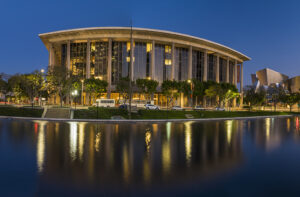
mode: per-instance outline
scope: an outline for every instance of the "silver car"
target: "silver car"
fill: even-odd
[[[145,109],[150,110],[159,110],[160,109],[159,106],[158,106],[151,104],[146,104],[145,107]]]
[[[178,111],[182,111],[184,109],[182,107],[178,106],[174,106],[173,105],[172,110]]]

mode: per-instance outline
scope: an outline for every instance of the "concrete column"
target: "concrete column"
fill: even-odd
[[[207,81],[207,66],[208,68],[207,62],[208,64],[207,50],[205,50],[204,53],[204,61],[203,76],[203,80],[204,82]],[[203,102],[203,106],[206,107],[206,98],[204,95]]]
[[[134,39],[131,39],[131,43],[130,46],[131,44],[130,51],[131,49],[130,56],[130,70],[131,72],[130,77],[132,82],[134,79]]]
[[[54,66],[54,52],[53,45],[51,42],[49,45],[49,66],[50,68]]]
[[[188,64],[188,79],[191,80],[192,78],[192,46],[190,46],[189,49]]]
[[[107,98],[110,98],[111,94],[111,86],[112,80],[111,82],[112,66],[112,40],[111,37],[108,41],[108,61],[107,76],[108,87]]]
[[[240,102],[240,107],[244,106],[243,105],[243,63],[242,61],[240,68],[241,69],[240,72],[240,99],[241,97]]]
[[[217,57],[216,70],[216,74],[215,79],[216,77],[216,82],[219,83],[220,81],[220,75],[219,77],[220,73],[220,70],[219,72],[220,68],[220,58],[218,53],[216,56]]]
[[[152,47],[151,62],[151,76],[150,74],[151,78],[151,79],[155,80],[155,41],[152,41]]]
[[[229,57],[227,57],[226,71],[226,82],[229,83],[230,83],[229,78],[230,74],[229,73],[230,68],[229,70]]]
[[[171,73],[172,71],[171,75],[171,79],[174,80],[175,80],[175,45],[176,44],[172,43],[172,68]]]
[[[71,70],[70,65],[70,41],[68,41],[67,44],[67,70]]]
[[[237,86],[237,60],[235,60],[234,69],[234,85]]]
[[[86,77],[87,79],[90,78],[90,40],[88,40],[87,43],[87,50],[86,48],[87,53],[86,56],[87,54],[86,59]]]
[[[235,60],[234,67],[234,76],[233,74],[234,78],[234,85],[237,86],[237,60]],[[233,107],[236,107],[236,98],[234,98],[233,103]]]
[[[207,50],[205,50],[204,53],[204,61],[203,76],[203,81],[207,81],[207,69],[208,65],[207,64],[208,61],[207,58],[208,60],[207,55]]]

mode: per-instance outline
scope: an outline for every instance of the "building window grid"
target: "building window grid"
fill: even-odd
[[[226,82],[226,71],[227,63],[226,59],[222,58],[220,58],[219,61],[219,81],[222,82]]]
[[[70,62],[71,66],[72,74],[75,75],[79,76],[81,78],[85,78],[86,76],[86,61],[87,43],[71,43],[70,48]]]
[[[216,77],[215,78],[216,74],[215,74],[217,63],[217,57],[215,55],[211,54],[209,54],[208,57],[208,80],[215,81]]]
[[[203,73],[204,57],[204,53],[200,51],[194,51],[193,49],[192,55],[193,53],[192,60],[192,78],[202,81],[203,79]]]
[[[155,80],[156,80],[160,83],[161,83],[166,80],[171,80],[171,65],[172,67],[171,60],[172,55],[171,50],[171,46],[167,45],[157,44],[155,44]]]
[[[107,80],[108,59],[108,42],[92,42],[90,47],[91,55],[90,60],[91,58],[91,76],[98,77],[101,79],[106,80]]]
[[[229,83],[233,84],[234,82],[234,62],[233,61],[229,61]]]
[[[127,43],[125,42],[112,42],[112,60],[111,58],[112,64],[112,74],[111,72],[112,78],[111,78],[113,86],[114,85],[117,84],[118,81],[123,77],[128,77],[129,72],[130,58],[130,50],[127,50]]]
[[[174,78],[179,81],[183,81],[188,79],[188,49],[186,48],[182,48],[176,47],[175,50],[175,68],[175,76],[178,76]]]
[[[62,44],[61,47],[61,66],[66,67],[67,65],[67,44]]]

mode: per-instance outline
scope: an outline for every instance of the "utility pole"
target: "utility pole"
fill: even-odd
[[[131,24],[130,33],[130,58],[129,75],[129,112],[128,116],[129,114],[129,119],[131,119],[131,108],[132,92],[132,77],[133,61],[133,46],[132,29],[132,19],[130,23]]]

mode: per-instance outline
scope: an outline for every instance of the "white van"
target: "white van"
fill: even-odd
[[[113,99],[96,99],[96,103],[93,103],[93,106],[97,106],[98,103],[98,107],[115,107],[115,100]]]

